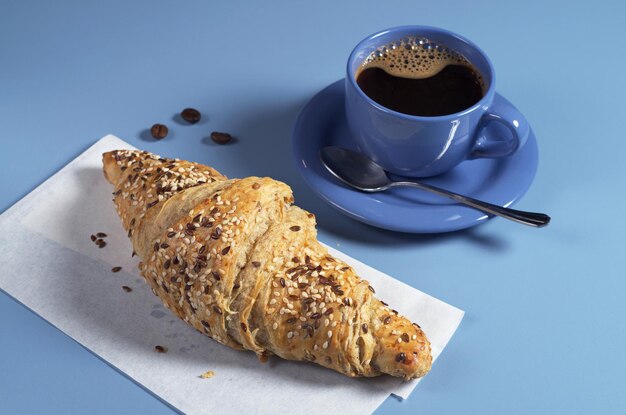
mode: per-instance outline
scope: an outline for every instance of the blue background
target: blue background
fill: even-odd
[[[146,150],[208,163],[229,176],[270,175],[292,185],[299,205],[317,214],[321,240],[467,312],[462,325],[435,367],[405,403],[390,397],[377,411],[384,414],[447,413],[625,413],[626,336],[624,220],[626,157],[623,95],[626,90],[624,46],[626,9],[618,2],[478,1],[429,0],[384,2],[354,1],[215,2],[173,1],[40,2],[0,0],[0,212],[6,209],[104,135],[111,132]],[[498,74],[498,90],[526,114],[536,133],[540,149],[540,167],[534,184],[518,208],[548,212],[554,219],[548,228],[536,230],[498,219],[470,230],[446,235],[408,235],[376,230],[339,215],[310,192],[299,176],[290,155],[290,130],[300,109],[315,92],[342,77],[349,52],[360,39],[377,30],[403,24],[425,24],[443,27],[469,37],[491,56]],[[170,408],[9,297],[0,292],[0,413],[173,413]],[[187,105],[197,108],[206,116],[199,125],[183,126],[174,115]],[[169,124],[172,133],[164,140],[155,143],[145,132],[155,121]],[[239,141],[231,146],[216,146],[207,137],[212,130],[231,132]]]

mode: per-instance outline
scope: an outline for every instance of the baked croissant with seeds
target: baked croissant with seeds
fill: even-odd
[[[396,312],[374,296],[375,290],[345,263],[331,256],[316,239],[315,216],[293,205],[292,189],[284,183],[267,178],[253,177],[229,179],[210,167],[182,160],[165,158],[143,151],[118,150],[103,154],[104,175],[114,186],[114,202],[136,253],[142,260],[139,267],[143,276],[154,292],[172,312],[201,332],[226,346],[254,351],[262,362],[273,354],[289,360],[311,361],[349,376],[377,376],[383,373],[408,379],[424,376],[431,367],[430,345],[421,328]]]

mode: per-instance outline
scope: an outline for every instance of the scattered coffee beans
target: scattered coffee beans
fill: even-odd
[[[193,108],[185,108],[181,113],[181,117],[186,121],[192,124],[194,124],[200,121],[201,117],[201,113],[197,110]]]
[[[155,124],[151,127],[150,131],[152,136],[156,139],[161,139],[165,138],[168,134],[168,127],[162,124]]]
[[[211,135],[211,139],[218,144],[222,144],[221,145],[229,143],[232,139],[232,137],[230,134],[221,132],[212,132]]]

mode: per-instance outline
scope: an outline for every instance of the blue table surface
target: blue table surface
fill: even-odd
[[[299,205],[317,214],[321,240],[419,289],[467,311],[465,319],[440,359],[408,400],[386,399],[378,414],[626,413],[625,246],[625,213],[626,144],[623,96],[626,91],[624,44],[626,8],[619,2],[479,1],[430,0],[412,1],[221,2],[173,1],[40,2],[0,0],[0,212],[8,208],[102,136],[112,132],[142,149],[210,164],[229,176],[268,175],[291,184]],[[300,108],[320,89],[342,77],[349,52],[360,39],[377,30],[403,24],[426,24],[449,28],[475,41],[491,56],[498,73],[498,90],[525,113],[539,138],[540,166],[534,185],[517,207],[551,213],[554,222],[541,231],[498,219],[470,230],[444,235],[406,235],[374,229],[344,217],[313,195],[300,178],[290,154],[290,132]],[[5,294],[0,291],[0,412],[8,414],[69,413],[134,413],[169,414],[175,411]],[[183,126],[174,115],[187,105],[198,108],[206,116],[199,125]],[[230,132],[239,139],[235,145],[216,146],[207,137],[213,130]],[[158,143],[145,132],[156,121],[170,125],[170,135]]]

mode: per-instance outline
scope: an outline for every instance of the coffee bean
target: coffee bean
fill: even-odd
[[[150,131],[152,136],[156,139],[161,139],[165,138],[168,134],[168,127],[162,124],[155,124],[151,127]]]
[[[230,134],[221,132],[212,132],[211,135],[211,139],[218,144],[222,144],[220,145],[226,144],[232,140],[232,136]]]
[[[192,124],[194,124],[200,121],[201,117],[201,113],[197,110],[193,108],[185,108],[181,113],[181,117],[186,121]]]

